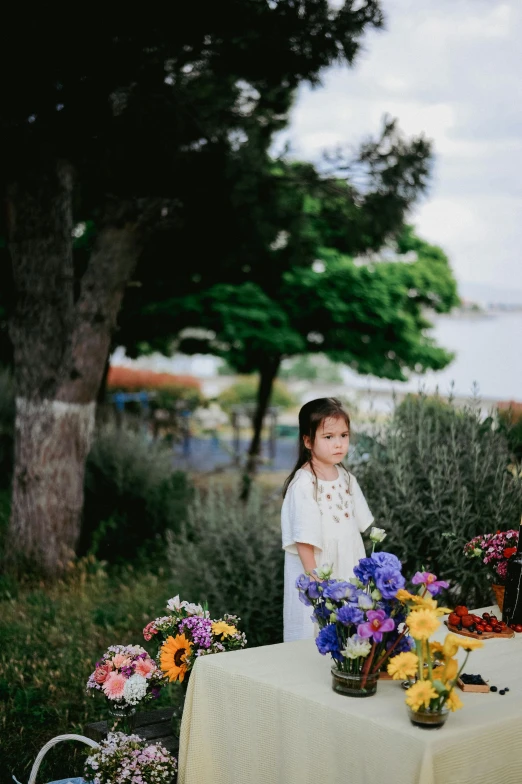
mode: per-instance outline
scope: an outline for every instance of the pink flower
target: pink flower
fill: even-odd
[[[115,669],[120,669],[125,666],[129,666],[132,660],[127,656],[122,655],[124,654],[117,653],[114,657],[112,661],[113,665]]]
[[[106,680],[112,670],[112,663],[108,662],[108,663],[102,665],[96,668],[94,675],[94,681],[99,684],[103,684]]]
[[[114,700],[119,698],[123,695],[126,678],[121,673],[113,672],[109,674],[102,687],[104,692],[108,698]]]
[[[155,666],[151,659],[138,659],[135,665],[135,673],[140,675],[146,678],[155,668]]]
[[[154,621],[151,621],[143,630],[143,635],[145,639],[145,640],[149,641],[151,640],[153,635],[157,634],[157,630],[154,625]]]
[[[358,625],[357,632],[360,637],[365,638],[372,638],[377,643],[382,642],[384,632],[394,631],[395,623],[391,618],[387,618],[384,610],[369,610],[366,614],[368,621]]]
[[[426,571],[424,572],[417,572],[412,579],[412,584],[423,584],[432,595],[436,595],[443,589],[448,588],[449,584],[448,581],[438,580],[435,574]]]

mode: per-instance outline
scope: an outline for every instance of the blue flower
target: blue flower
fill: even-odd
[[[307,591],[311,581],[309,577],[305,574],[301,574],[297,579],[295,584],[296,588],[300,591]]]
[[[386,552],[377,552],[372,555],[371,558],[379,568],[386,567],[390,567],[400,571],[402,567],[402,563],[394,554]]]
[[[311,606],[312,604],[306,593],[299,591],[299,600],[306,606]]]
[[[340,581],[327,586],[323,593],[324,597],[328,598],[334,601],[339,601],[345,598],[351,598],[355,592],[355,588],[351,583]]]
[[[391,599],[395,597],[399,589],[404,587],[405,583],[405,579],[399,570],[390,567],[384,567],[376,571],[375,581],[377,586],[385,599]]]
[[[346,604],[337,611],[337,618],[339,622],[347,626],[351,624],[361,624],[364,620],[364,613],[356,606]]]
[[[316,645],[320,653],[323,655],[330,653],[334,659],[341,660],[340,643],[337,634],[336,628],[334,624],[328,624],[320,631],[316,639]]]
[[[366,586],[374,576],[378,565],[372,558],[364,558],[360,559],[358,565],[355,566],[353,571],[356,577]]]
[[[315,606],[314,610],[315,620],[329,620],[330,618],[331,612],[326,606],[324,602],[320,602]]]
[[[415,641],[409,635],[405,635],[395,647],[391,658],[399,653],[408,652],[415,649]],[[397,639],[400,633],[397,630],[389,635],[386,642],[386,650],[390,649]]]
[[[321,594],[319,590],[319,584],[316,580],[311,580],[307,591],[308,595],[311,599],[315,599],[320,598]]]

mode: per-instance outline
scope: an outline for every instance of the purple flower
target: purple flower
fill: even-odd
[[[398,654],[403,652],[407,652],[411,651],[415,649],[415,642],[413,638],[408,635],[405,635],[396,646],[393,651],[390,657],[391,658]],[[398,638],[399,634],[396,630],[395,632],[389,635],[386,642],[386,650],[389,650]]]
[[[384,567],[377,570],[375,578],[375,582],[377,587],[385,599],[391,599],[395,597],[399,589],[404,587],[405,583],[405,579],[401,573],[401,572],[391,567]]]
[[[421,584],[425,585],[426,589],[433,595],[437,595],[443,589],[448,588],[449,584],[448,581],[438,580],[435,574],[426,571],[424,572],[417,572],[412,579],[412,583],[416,585]]]
[[[402,567],[402,563],[394,554],[386,552],[377,552],[372,555],[372,560],[376,563],[379,568],[390,567],[400,571]]]
[[[316,644],[319,651],[322,655],[331,654],[334,659],[341,660],[340,643],[337,634],[336,628],[334,624],[329,624],[321,629],[316,639]]]
[[[370,610],[366,613],[368,621],[359,625],[357,631],[358,635],[364,638],[372,638],[377,643],[382,642],[383,637],[383,633],[391,631],[395,628],[395,622],[390,618],[386,617],[386,613],[382,610]]]
[[[312,603],[305,592],[303,592],[299,591],[299,600],[306,606],[310,606],[313,604]]]
[[[315,606],[314,611],[312,618],[314,621],[329,620],[330,618],[331,612],[326,606],[324,602],[320,602]]]
[[[296,588],[300,591],[307,591],[311,581],[309,576],[305,575],[306,574],[301,574],[297,579],[295,584]]]
[[[355,586],[347,582],[341,581],[332,583],[326,587],[323,593],[323,596],[334,601],[339,601],[345,598],[352,598],[355,593]]]
[[[373,558],[362,558],[353,570],[356,577],[366,586],[373,577],[374,577],[377,565]]]
[[[316,599],[320,598],[321,594],[319,590],[319,583],[315,580],[311,580],[307,590],[309,598]]]
[[[364,613],[356,606],[346,604],[337,611],[337,618],[340,623],[347,626],[351,624],[361,624],[364,620]]]
[[[180,633],[186,630],[189,630],[193,641],[198,647],[206,649],[210,648],[212,641],[212,622],[210,619],[199,616],[189,616],[181,621],[178,628]]]

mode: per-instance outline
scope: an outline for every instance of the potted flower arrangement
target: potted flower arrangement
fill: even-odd
[[[114,720],[113,729],[119,726],[130,727],[137,706],[158,698],[162,688],[167,682],[167,678],[158,665],[140,645],[115,645],[109,647],[97,663],[87,682],[87,691],[93,694],[97,691],[103,692],[108,701],[110,714]]]
[[[317,648],[322,655],[330,654],[333,660],[332,673],[332,688],[338,693],[359,697],[371,696],[376,692],[378,679],[382,668],[389,657],[412,648],[404,624],[405,617],[403,605],[397,598],[397,593],[405,584],[401,563],[395,555],[387,552],[374,552],[376,542],[385,538],[379,528],[370,535],[375,546],[370,557],[361,559],[354,570],[355,578],[348,581],[331,578],[331,569],[323,567],[311,575],[304,574],[299,577],[296,584],[302,602],[313,609],[312,619],[318,623],[320,631],[316,639]]]
[[[169,613],[150,622],[143,630],[145,640],[149,641],[154,638],[158,644],[158,660],[160,669],[170,682],[177,682],[182,686],[181,702],[173,717],[173,729],[175,735],[179,735],[186,687],[193,667],[199,657],[206,655],[244,648],[247,642],[245,634],[238,629],[239,617],[227,613],[220,619],[211,619],[209,611],[198,604],[180,601],[179,595],[168,601],[167,606]]]
[[[102,740],[98,749],[91,751],[84,764],[84,780],[98,784],[127,784],[138,781],[142,784],[171,784],[177,772],[177,759],[160,744],[151,744],[136,735],[126,735],[120,732],[109,733],[106,739]]]
[[[200,656],[237,649],[245,647],[247,641],[245,636],[237,627],[239,617],[226,613],[223,618],[212,620],[208,611],[199,604],[192,604],[181,600],[176,596],[166,604],[170,614],[156,619],[148,624],[143,630],[144,638],[150,641],[154,636],[158,642],[160,667],[171,682],[176,681],[186,683],[195,662]]]
[[[504,532],[498,530],[495,534],[489,533],[475,537],[465,545],[463,551],[466,557],[472,559],[477,558],[487,567],[497,603],[502,613],[508,561],[517,551],[519,532],[512,529]]]
[[[401,680],[410,679],[412,683],[405,694],[411,723],[424,728],[433,728],[443,726],[450,711],[460,709],[463,705],[456,692],[455,687],[459,676],[466,664],[470,651],[484,646],[482,641],[448,633],[443,644],[429,639],[440,626],[440,617],[451,611],[447,608],[439,606],[433,596],[439,590],[432,590],[437,581],[434,575],[424,572],[416,574],[412,581],[421,586],[419,593],[415,595],[403,589],[398,591],[396,598],[408,607],[406,622],[409,632],[415,643],[415,651],[403,652],[393,658],[388,664],[388,672],[393,679]],[[456,655],[460,647],[466,651],[466,656],[460,669]]]

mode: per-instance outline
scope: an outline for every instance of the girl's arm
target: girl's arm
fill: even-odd
[[[314,546],[306,543],[296,542],[296,547],[301,561],[304,568],[306,572],[311,572],[316,569],[316,565],[317,567],[314,551]]]

